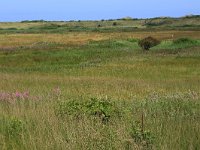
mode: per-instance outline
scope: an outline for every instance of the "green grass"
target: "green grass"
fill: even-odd
[[[164,41],[159,45],[153,48],[148,52],[141,50],[137,43],[137,39],[120,37],[122,38],[97,41],[90,41],[86,44],[78,45],[61,44],[54,42],[40,42],[30,46],[16,46],[9,50],[5,49],[0,51],[0,149],[94,149],[159,149],[163,150],[180,149],[199,149],[200,121],[200,90],[199,86],[200,80],[200,70],[198,69],[200,65],[200,44],[199,40],[193,40],[190,42],[177,43],[172,41]]]
[[[186,48],[198,46],[200,45],[200,41],[199,40],[195,40],[184,38],[183,39],[183,40],[186,39],[186,41],[181,41],[181,38],[179,42],[179,38],[178,40],[170,41],[164,41],[159,45],[154,48],[155,49],[160,50],[164,49],[171,50],[178,50],[176,49],[181,50],[181,49],[184,50]]]
[[[112,40],[98,41],[100,42],[93,41],[86,45],[77,47],[70,47],[64,49],[65,45],[54,43],[42,43],[34,44],[29,48],[24,47],[15,49],[10,51],[2,51],[0,54],[1,59],[0,62],[1,67],[0,70],[8,72],[32,72],[36,71],[43,72],[57,72],[61,73],[66,71],[68,69],[72,69],[76,68],[78,71],[81,67],[86,69],[91,67],[100,65],[100,67],[106,65],[105,63],[109,63],[113,60],[118,59],[130,59],[131,57],[137,59],[144,59],[137,62],[131,62],[127,61],[126,64],[131,63],[141,63],[141,61],[145,65],[149,65],[152,63],[161,63],[160,57],[155,58],[155,62],[151,59],[152,55],[146,55],[147,58],[145,60],[142,51],[139,47],[136,40],[129,39],[127,40]],[[176,54],[181,51],[183,51],[187,48],[195,47],[200,45],[200,41],[194,39],[194,43],[181,43],[177,44],[170,41],[164,41],[159,45],[153,48],[149,53],[153,55],[162,53],[171,54]],[[58,50],[53,50],[60,45],[62,48]],[[196,52],[195,57],[199,57]],[[172,60],[165,59],[165,61],[170,61]],[[195,52],[191,52],[192,55]],[[20,60],[17,64],[17,60]],[[142,67],[138,69],[143,69]],[[170,59],[174,57],[170,57]],[[192,58],[190,59],[196,59]],[[176,63],[176,61],[173,62]]]

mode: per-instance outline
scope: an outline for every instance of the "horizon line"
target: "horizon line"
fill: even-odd
[[[151,19],[162,18],[160,19],[164,18],[162,19],[167,18],[176,19],[188,17],[190,18],[191,17],[200,17],[200,14],[189,14],[181,16],[174,17],[176,16],[165,16],[149,17],[136,18],[129,16],[124,17],[120,18],[116,18],[104,19],[90,19],[92,20],[88,19],[87,20],[85,19],[78,19],[62,20],[50,20],[46,19],[48,20],[42,19],[30,19],[29,21],[29,19],[14,21],[0,21],[0,23],[19,22],[32,22],[30,21],[35,22],[33,21],[42,22],[71,22],[75,21],[73,22],[84,21],[104,21],[102,20],[107,21],[122,20],[138,20]]]

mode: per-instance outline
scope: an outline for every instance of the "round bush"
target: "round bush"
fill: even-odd
[[[147,37],[139,41],[138,44],[143,50],[148,50],[152,47],[156,46],[160,44],[160,41],[150,36],[148,37]]]

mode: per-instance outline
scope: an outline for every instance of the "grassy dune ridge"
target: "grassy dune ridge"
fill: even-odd
[[[55,33],[78,32],[106,32],[110,33],[115,32],[130,32],[141,31],[172,30],[194,30],[199,31],[200,23],[199,24],[200,18],[199,14],[195,16],[189,16],[178,18],[163,17],[157,18],[138,19],[134,18],[128,18],[103,20],[99,21],[100,20],[92,21],[80,21],[82,20],[77,21],[71,20],[73,21],[53,21],[37,20],[29,21],[29,20],[18,22],[8,22],[0,23],[0,34],[11,33]]]
[[[71,32],[63,34],[52,34],[48,33],[32,34],[0,34],[0,149],[97,149],[161,149],[165,150],[178,149],[199,149],[200,121],[200,45],[200,36],[199,31],[173,31],[141,32],[114,32],[110,33],[88,32]],[[141,50],[137,43],[138,40],[149,35],[155,37],[162,41],[161,44],[153,48],[147,52]],[[173,41],[183,37],[189,37],[191,42],[177,43]],[[27,23],[19,23],[24,25],[29,26]]]

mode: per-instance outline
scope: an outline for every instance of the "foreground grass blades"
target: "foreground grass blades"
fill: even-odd
[[[1,142],[0,144],[3,149],[29,149],[67,149],[125,149],[198,149],[200,145],[198,137],[200,132],[200,128],[199,124],[200,118],[200,93],[191,92],[183,93],[176,93],[169,95],[165,95],[161,96],[157,93],[150,95],[143,100],[136,99],[134,100],[112,100],[96,98],[89,100],[85,100],[81,98],[76,102],[69,100],[64,100],[62,95],[53,94],[50,90],[51,94],[39,102],[30,101],[28,105],[24,105],[24,102],[20,103],[10,104],[1,103],[1,115],[0,134]],[[104,120],[109,114],[108,120]],[[14,117],[7,117],[9,116],[16,116]]]

